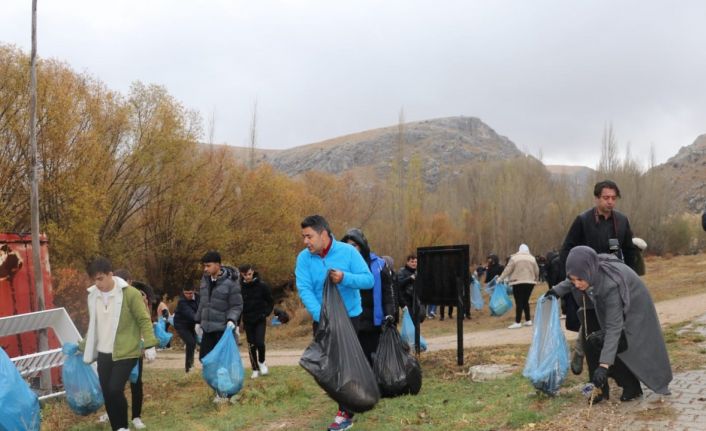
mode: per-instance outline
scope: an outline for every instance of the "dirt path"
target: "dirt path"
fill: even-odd
[[[706,313],[706,294],[700,294],[663,301],[656,303],[656,308],[662,325],[678,323],[692,320]],[[514,344],[530,344],[532,335],[532,328],[526,327],[514,330],[504,328],[464,333],[464,349],[497,345]],[[147,368],[178,369],[184,367],[184,353],[180,351],[159,351],[158,360],[151,364],[146,364]],[[267,351],[267,365],[297,365],[302,352],[303,349]],[[430,351],[455,349],[457,344],[456,334],[430,338],[426,340]],[[245,367],[249,367],[248,354],[241,345],[241,357]],[[576,339],[576,333],[564,331],[568,340]]]

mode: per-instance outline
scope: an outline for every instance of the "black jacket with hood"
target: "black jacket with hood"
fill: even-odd
[[[253,324],[266,319],[268,315],[272,313],[274,304],[270,286],[261,280],[256,272],[251,282],[246,282],[241,279],[241,291],[243,299],[243,310],[242,317],[245,324]]]
[[[382,305],[383,317],[388,315],[397,316],[397,303],[392,280],[392,272],[386,263],[380,272]],[[379,330],[381,326],[376,326],[374,322],[374,289],[370,289],[360,290],[362,311],[359,318],[359,331],[364,331]],[[360,229],[350,229],[342,239],[342,243],[350,240],[356,243],[363,258],[372,270],[372,263],[370,247],[363,233]]]

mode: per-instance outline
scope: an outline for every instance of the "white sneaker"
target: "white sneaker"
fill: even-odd
[[[131,431],[127,428],[121,428],[116,431]]]
[[[109,418],[107,413],[105,413],[101,415],[98,420],[99,423],[105,423],[109,421]]]
[[[140,417],[135,417],[137,418],[133,418],[132,422],[135,429],[145,429],[146,427],[146,426],[142,421]]]
[[[524,326],[532,326],[533,324],[532,320],[529,320],[524,322]]]
[[[522,324],[518,323],[513,323],[512,325],[508,326],[508,329],[517,329],[522,327]]]
[[[221,397],[218,395],[217,394],[213,401],[213,403],[218,404],[226,403],[228,402],[228,398],[226,397]]]
[[[251,379],[257,379],[259,377],[260,373],[259,371],[255,370],[252,372]]]
[[[263,362],[264,363],[260,363],[258,362],[259,367],[261,376],[262,375],[267,375],[269,372],[267,365]]]

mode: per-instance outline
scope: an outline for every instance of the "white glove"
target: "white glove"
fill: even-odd
[[[195,332],[198,337],[202,337],[203,335],[203,331],[200,324],[195,324],[195,329],[194,327]]]
[[[146,349],[144,353],[146,358],[148,362],[151,362],[155,360],[156,358],[156,351],[155,347],[151,347],[151,348]]]
[[[234,322],[230,321],[228,321],[226,325],[227,328],[231,328],[232,329],[236,327],[234,326],[236,326]]]

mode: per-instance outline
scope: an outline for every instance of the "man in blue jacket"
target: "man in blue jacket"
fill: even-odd
[[[374,284],[374,278],[361,254],[351,245],[335,240],[326,219],[319,215],[310,215],[301,222],[302,236],[306,249],[302,250],[297,257],[295,273],[298,292],[305,307],[313,319],[313,331],[315,335],[318,327],[323,295],[324,284],[327,276],[336,284],[353,326],[357,331],[359,318],[362,311],[360,289],[371,289]],[[344,407],[339,405],[339,410],[334,420],[329,426],[328,431],[337,431],[349,429],[353,424],[352,420],[353,414]],[[357,339],[350,342],[358,342]]]

